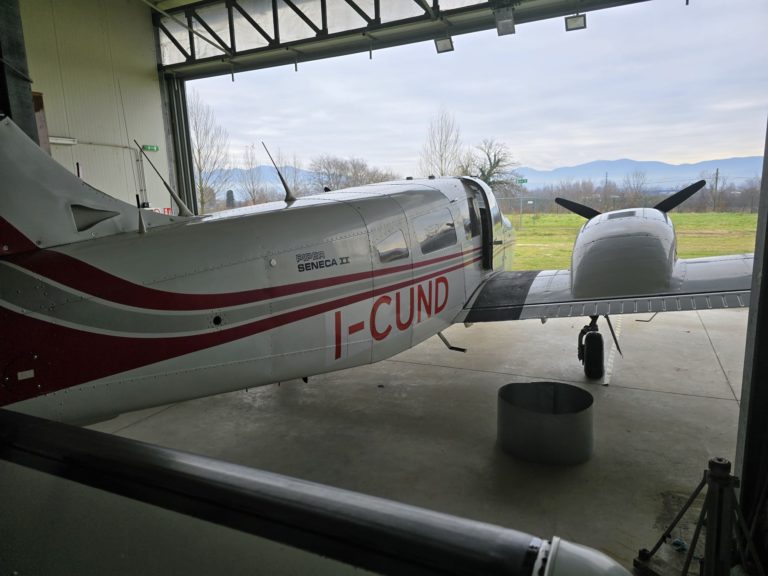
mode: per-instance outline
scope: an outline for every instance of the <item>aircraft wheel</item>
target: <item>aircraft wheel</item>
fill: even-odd
[[[586,334],[584,338],[584,371],[587,378],[592,379],[599,379],[603,377],[604,373],[604,348],[602,335],[598,332],[594,331]]]

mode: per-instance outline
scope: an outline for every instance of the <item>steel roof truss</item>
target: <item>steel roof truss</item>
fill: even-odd
[[[380,24],[380,18],[378,15],[379,12],[378,7],[378,0],[376,2],[376,9],[377,15],[375,18],[371,18],[360,6],[358,6],[354,0],[344,0],[355,12],[369,24]]]
[[[281,0],[314,31],[317,36],[327,34],[327,21],[326,0],[320,0],[323,19],[322,28],[318,27],[301,9],[296,6],[292,0]]]
[[[186,79],[199,78],[231,73],[234,66],[243,71],[285,65],[354,53],[364,52],[442,37],[447,33],[457,35],[495,28],[494,10],[501,6],[515,6],[515,20],[520,24],[549,18],[566,16],[576,10],[584,12],[643,2],[649,0],[580,0],[577,8],[571,0],[483,0],[446,9],[439,0],[410,0],[411,12],[421,11],[420,15],[410,15],[401,9],[409,4],[400,4],[399,12],[380,0],[372,0],[373,16],[370,12],[372,4],[354,0],[336,0],[339,4],[348,6],[350,18],[353,13],[362,20],[359,26],[345,20],[329,22],[328,0],[316,0],[313,4],[302,4],[296,0],[272,0],[255,15],[237,0],[204,0],[161,13],[165,16],[176,20],[174,13],[186,16],[190,47],[186,49],[178,31],[174,34],[159,17],[155,19],[164,48],[176,49],[185,61],[174,63],[172,57],[160,63],[161,70]],[[281,39],[281,24],[284,34],[288,33],[288,21],[283,21],[289,15],[300,26],[308,26],[285,43]],[[203,55],[195,43],[201,41],[210,43],[225,53],[224,57]],[[238,27],[244,19],[257,33],[245,39],[237,38]],[[217,5],[223,9],[216,20],[199,10]],[[270,18],[270,11],[272,19],[271,33],[256,21]],[[192,29],[195,22],[208,34]],[[222,37],[227,27],[229,38],[227,43]],[[308,13],[307,5],[314,9]]]
[[[278,40],[269,35],[251,16],[237,1],[233,0],[231,2],[231,6],[238,11],[247,22],[272,46],[276,44]],[[233,45],[236,43],[233,37]],[[234,31],[232,31],[233,35]]]
[[[184,56],[188,62],[192,57],[190,53],[186,50],[169,30],[158,20],[156,23],[156,25],[163,33],[174,45]]]
[[[429,15],[430,18],[434,19],[439,12],[439,1],[437,0],[433,1],[433,6],[430,6],[426,0],[413,0],[419,7],[423,9],[425,13]]]
[[[233,54],[233,48],[228,45],[195,10],[191,10],[191,15],[211,36],[219,45],[226,54],[231,55]],[[230,23],[231,21],[231,11],[230,13]]]

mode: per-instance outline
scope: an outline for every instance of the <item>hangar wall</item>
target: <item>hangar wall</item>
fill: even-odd
[[[144,145],[157,145],[160,150],[147,153],[163,175],[168,180],[169,148],[163,114],[161,92],[157,69],[156,48],[151,12],[147,6],[134,0],[20,0],[21,16],[33,93],[41,93],[48,133],[52,140],[50,148],[52,156],[73,173],[79,173],[88,184],[134,205],[136,193],[154,209],[171,208],[171,200],[161,181],[144,159],[141,164],[133,139]],[[56,139],[77,139],[67,143]]]

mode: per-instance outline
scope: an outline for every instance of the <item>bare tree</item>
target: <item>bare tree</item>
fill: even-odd
[[[633,171],[632,173],[625,175],[622,185],[622,190],[624,193],[626,201],[631,205],[638,206],[642,205],[646,194],[648,190],[648,182],[646,173],[643,171]]]
[[[707,198],[709,208],[714,212],[723,210],[725,207],[727,194],[733,191],[733,186],[729,184],[728,179],[724,176],[720,174],[719,169],[712,172],[702,172],[700,176],[708,182],[701,192],[702,196]]]
[[[513,159],[512,154],[506,144],[492,139],[486,139],[465,154],[459,166],[460,173],[481,179],[494,189],[503,187],[508,190],[519,191],[516,181],[519,175],[512,170],[517,164]]]
[[[397,179],[397,175],[388,171],[369,166],[366,161],[358,158],[345,159],[328,155],[322,155],[312,160],[310,168],[314,174],[314,182],[318,189],[325,187],[335,190],[343,188]]]
[[[349,170],[349,186],[358,186],[373,183],[395,180],[400,177],[389,170],[384,170],[370,166],[364,160],[356,158],[352,158],[348,160]]]
[[[275,156],[275,161],[293,194],[297,197],[305,195],[310,191],[307,183],[302,177],[301,173],[303,169],[301,160],[294,153],[290,162],[282,151],[279,150]],[[279,185],[281,197],[284,193],[284,191],[281,184]]]
[[[420,169],[423,175],[446,176],[451,176],[458,173],[463,157],[461,141],[459,128],[451,114],[443,109],[430,123],[426,140],[422,149],[420,161]]]
[[[217,198],[214,190],[210,186],[206,186],[202,188],[198,187],[198,196],[199,206],[203,207],[206,206],[215,209],[216,207]],[[204,213],[201,207],[200,214]]]
[[[198,203],[199,213],[204,214],[207,208],[215,207],[218,194],[228,187],[230,176],[229,136],[226,130],[216,123],[212,107],[202,101],[198,93],[192,89],[188,104],[189,119],[191,132],[193,164]]]
[[[760,197],[761,185],[761,178],[757,177],[753,177],[746,182],[741,188],[741,194],[743,205],[746,209],[748,207],[750,213],[753,213],[757,211]]]
[[[347,186],[348,176],[348,168],[347,161],[341,158],[329,155],[322,155],[313,159],[310,165],[310,169],[314,174],[313,178],[315,185],[318,189],[322,189],[326,187],[332,190],[337,190]]]
[[[624,207],[624,203],[622,202],[622,198],[619,193],[619,186],[612,180],[606,178],[601,185],[596,189],[596,193],[600,195],[600,208],[604,211],[616,210]]]
[[[243,159],[243,168],[239,176],[239,180],[240,188],[246,204],[251,205],[267,202],[270,198],[268,187],[263,184],[256,153],[256,145],[252,143],[244,148]]]
[[[512,154],[506,144],[492,139],[485,139],[480,144],[465,152],[464,156],[459,166],[458,173],[475,177],[481,179],[493,189],[503,209],[511,213],[514,205],[513,199],[521,195],[525,189],[517,181],[520,176],[512,168],[518,164],[513,160]]]
[[[367,180],[366,183],[374,183],[383,182],[401,179],[401,176],[390,170],[370,167],[366,175]]]

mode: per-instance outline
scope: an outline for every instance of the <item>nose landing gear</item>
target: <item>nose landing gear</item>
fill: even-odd
[[[581,329],[578,339],[578,358],[584,366],[584,371],[587,378],[592,379],[600,379],[604,374],[604,347],[602,335],[599,333],[597,324],[598,316],[590,316],[591,321],[590,324],[586,325]]]
[[[597,324],[599,316],[590,316],[590,324],[584,326],[579,333],[578,342],[578,358],[583,364],[585,374],[588,379],[599,379],[603,377],[605,371],[604,362],[604,345],[602,336],[599,331]],[[605,316],[615,344],[620,355],[623,355],[609,317]]]

